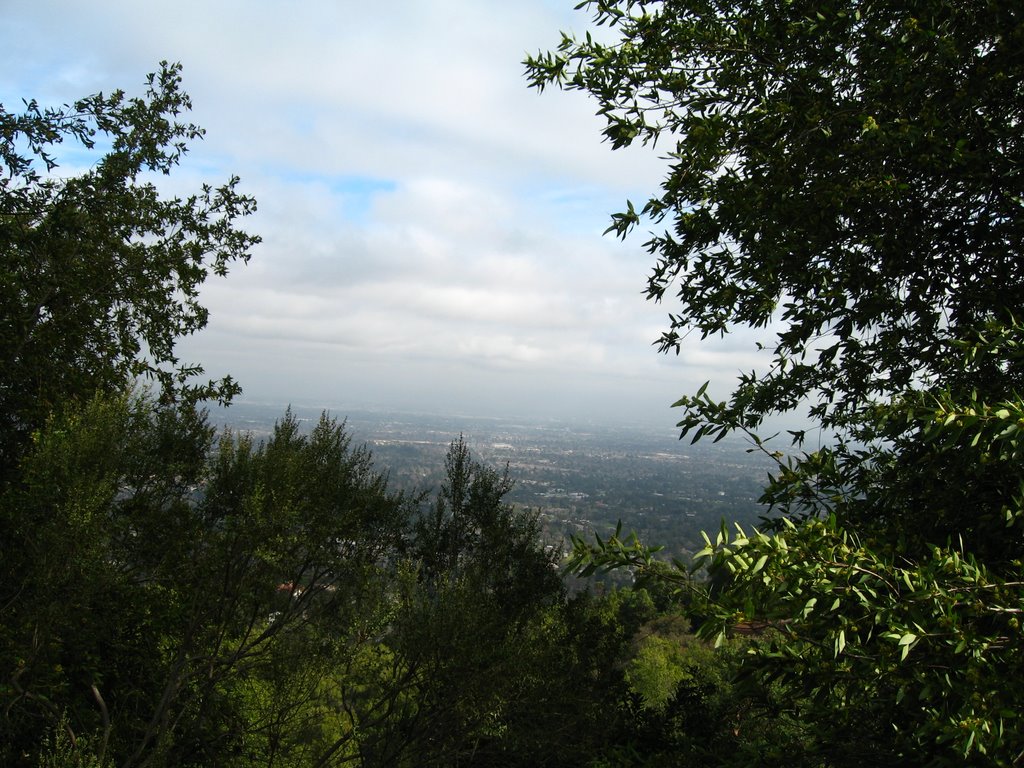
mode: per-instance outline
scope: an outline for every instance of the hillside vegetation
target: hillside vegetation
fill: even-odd
[[[677,352],[691,331],[708,337],[743,325],[765,329],[772,365],[743,376],[724,402],[700,390],[679,400],[681,434],[700,441],[740,433],[775,466],[761,500],[774,522],[710,533],[692,562],[659,560],[654,548],[624,533],[574,541],[568,565],[543,545],[540,516],[508,502],[514,477],[479,461],[460,438],[450,443],[435,494],[400,493],[340,424],[325,415],[310,433],[287,411],[265,439],[211,427],[203,403],[229,401],[240,390],[233,380],[202,381],[202,367],[177,358],[175,342],[207,324],[198,287],[247,259],[260,240],[241,227],[256,206],[233,178],[184,198],[166,197],[153,179],[171,172],[203,130],[189,123],[179,66],[162,64],[141,97],[95,95],[64,107],[0,111],[0,547],[0,764],[14,766],[477,766],[1016,765],[1024,761],[1021,615],[1024,611],[1023,353],[1024,245],[1024,11],[1015,2],[664,2],[587,0],[580,5],[605,32],[573,38],[524,62],[531,85],[583,90],[596,100],[611,148],[647,144],[666,158],[665,182],[649,200],[612,216],[611,233],[651,227],[648,298],[672,306],[660,349]],[[805,430],[783,440],[760,433],[769,416],[805,411],[824,448],[804,450]],[[567,592],[561,573],[631,569],[629,588]],[[77,177],[58,175],[59,144],[93,151],[96,161]]]

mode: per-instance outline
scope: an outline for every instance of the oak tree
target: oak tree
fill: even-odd
[[[643,204],[614,215],[610,230],[623,237],[641,224],[653,229],[646,244],[655,260],[646,295],[672,306],[659,349],[678,352],[693,333],[706,337],[744,326],[762,329],[773,359],[764,369],[743,374],[726,400],[714,400],[704,388],[680,399],[683,432],[697,439],[739,431],[779,461],[762,499],[788,519],[754,534],[724,531],[698,558],[718,574],[716,593],[696,602],[695,617],[711,637],[738,624],[769,632],[745,665],[749,674],[788,686],[801,714],[822,733],[819,758],[831,766],[864,759],[838,750],[854,714],[871,727],[864,744],[877,761],[1011,764],[1024,755],[1017,719],[1021,701],[1008,681],[1020,674],[1018,614],[1023,610],[1024,479],[1020,459],[1024,260],[1024,143],[1021,129],[1024,112],[1024,14],[1018,2],[737,0],[591,0],[580,3],[603,29],[579,39],[565,34],[558,50],[526,61],[531,84],[581,90],[595,97],[612,148],[644,143],[660,151],[667,164],[661,189]],[[664,570],[641,543],[616,537],[590,546],[577,541],[576,565],[584,571],[624,564],[692,588],[683,571]],[[811,426],[822,429],[824,448],[785,457],[758,434],[767,416],[805,409]]]
[[[229,377],[219,382],[196,383],[203,368],[177,359],[175,341],[206,326],[208,312],[198,301],[198,288],[210,273],[225,275],[233,262],[247,261],[259,238],[238,228],[239,220],[256,211],[254,199],[238,192],[236,177],[218,186],[206,185],[186,198],[164,194],[158,180],[178,166],[190,143],[203,138],[202,129],[184,119],[192,104],[181,88],[181,65],[164,63],[147,78],[145,96],[129,97],[122,91],[95,95],[58,107],[43,107],[31,99],[18,112],[0,104],[0,464],[9,466],[28,432],[42,425],[48,412],[68,397],[87,401],[96,390],[119,391],[139,378],[154,379],[166,397],[229,399],[238,387]],[[69,142],[84,150],[89,167],[67,176],[62,173]]]
[[[582,90],[594,97],[611,147],[652,145],[666,160],[667,172],[657,195],[614,216],[610,230],[623,236],[644,222],[656,227],[645,245],[657,260],[648,280],[647,297],[670,304],[669,325],[658,343],[663,351],[678,350],[693,330],[704,336],[725,333],[739,324],[771,329],[774,364],[743,378],[727,404],[733,419],[753,427],[767,414],[791,410],[810,398],[812,415],[826,426],[844,425],[876,400],[940,384],[1001,394],[1020,383],[1020,367],[989,366],[969,378],[950,374],[958,342],[992,320],[1006,323],[1024,303],[1024,274],[1019,268],[1024,233],[1021,123],[1022,15],[1017,2],[817,2],[593,0],[581,3],[612,36],[565,37],[558,50],[527,59],[530,83]],[[683,405],[700,415],[700,402],[686,398]]]

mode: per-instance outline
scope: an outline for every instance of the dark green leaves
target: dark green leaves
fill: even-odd
[[[208,313],[198,302],[198,290],[210,271],[223,276],[234,261],[246,261],[259,238],[238,230],[237,221],[255,212],[255,201],[237,192],[238,178],[186,198],[166,198],[145,175],[152,172],[168,174],[203,131],[179,118],[191,105],[181,88],[180,66],[165,64],[149,78],[145,97],[127,98],[122,92],[88,97],[68,106],[43,109],[30,101],[21,115],[0,110],[0,338],[0,402],[3,463],[29,428],[40,425],[50,409],[66,398],[88,399],[95,390],[119,391],[138,377],[154,378],[167,397],[229,399],[238,387],[232,380],[195,384],[203,369],[181,362],[174,353],[176,339],[205,327]],[[65,179],[50,173],[56,169],[59,143],[72,140],[91,150],[101,136],[106,149],[85,173]]]
[[[1021,82],[1024,70],[1013,36],[1021,23],[1017,3],[961,4],[932,0],[909,10],[898,3],[829,7],[804,3],[587,3],[597,23],[615,27],[617,42],[565,38],[558,52],[526,60],[530,83],[583,90],[595,98],[611,146],[657,142],[669,163],[661,189],[642,208],[645,217],[665,230],[653,232],[646,245],[656,259],[647,296],[675,304],[661,349],[676,349],[687,328],[713,335],[736,325],[779,327],[775,350],[780,362],[755,387],[773,396],[750,398],[744,409],[751,419],[797,407],[808,398],[826,427],[843,425],[856,416],[863,402],[935,380],[956,340],[983,321],[1024,304],[1018,248],[1023,239],[1018,168],[1024,157],[1018,129],[1024,108],[1010,82]],[[614,217],[609,231],[623,236],[642,221],[632,205]]]
[[[744,666],[745,673],[785,687],[801,718],[823,737],[819,764],[845,764],[835,754],[856,733],[858,763],[1013,764],[1024,753],[1014,712],[1022,706],[1011,682],[1019,676],[1023,476],[1019,435],[1024,427],[1021,308],[1024,304],[1024,174],[1024,93],[1024,10],[1012,0],[845,3],[592,1],[580,5],[615,31],[600,39],[565,37],[558,51],[526,61],[530,83],[582,90],[594,98],[612,147],[657,143],[667,163],[663,183],[644,204],[614,215],[609,232],[623,237],[643,223],[653,227],[645,246],[654,258],[647,298],[671,305],[668,327],[655,343],[661,352],[679,351],[687,339],[727,333],[736,326],[770,329],[772,360],[760,370],[741,373],[728,399],[714,400],[702,389],[680,399],[682,436],[717,439],[737,430],[778,461],[761,500],[786,517],[752,536],[722,534],[697,555],[712,573],[702,632],[724,639],[729,632],[764,634]],[[609,541],[575,542],[573,565],[585,573],[620,565],[656,575],[649,549],[617,534]],[[787,457],[771,451],[756,432],[768,416],[802,410],[821,435],[817,449]],[[802,427],[790,433],[800,449],[816,436]]]
[[[705,605],[710,618],[701,631],[713,635],[752,620],[765,621],[776,631],[758,646],[756,673],[786,685],[798,698],[827,691],[829,698],[866,713],[875,710],[894,721],[897,749],[910,756],[937,743],[955,747],[947,756],[935,755],[936,764],[954,764],[965,754],[1013,755],[1024,746],[1017,734],[1006,729],[1006,711],[1017,711],[1022,704],[1015,686],[1006,684],[1022,666],[1019,617],[1024,608],[1024,585],[1020,568],[998,577],[956,546],[935,547],[919,562],[867,545],[832,519],[787,526],[775,534],[738,532],[720,539],[697,555],[712,568],[727,570],[732,576],[728,587]],[[834,728],[836,713],[820,709],[806,716],[819,720],[821,729]],[[904,705],[898,711],[888,711],[891,700]]]

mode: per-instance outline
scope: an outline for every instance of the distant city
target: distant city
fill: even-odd
[[[550,421],[530,421],[404,413],[356,411],[332,415],[345,422],[355,444],[365,444],[372,452],[377,469],[387,472],[393,488],[434,493],[443,482],[445,453],[452,441],[463,435],[475,458],[499,470],[506,467],[516,486],[506,499],[515,505],[539,511],[547,540],[554,546],[566,546],[571,535],[608,535],[621,519],[624,532],[635,531],[644,542],[665,546],[664,556],[685,558],[701,547],[700,531],[716,531],[723,521],[756,526],[767,510],[757,502],[773,462],[740,437],[726,438],[722,442],[678,440],[679,430],[582,425]],[[210,415],[214,423],[261,438],[270,434],[285,406],[238,403]],[[321,416],[318,409],[293,407],[293,414],[311,428]]]

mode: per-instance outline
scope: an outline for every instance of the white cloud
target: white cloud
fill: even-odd
[[[568,3],[465,0],[367,5],[324,0],[273,2],[266,0],[71,3],[37,0],[12,4],[0,34],[0,100],[9,107],[21,96],[59,102],[118,86],[137,94],[144,76],[163,58],[183,61],[185,86],[196,104],[192,118],[209,131],[168,184],[180,194],[237,173],[259,201],[259,214],[245,225],[265,238],[250,264],[206,285],[204,299],[212,311],[210,329],[185,343],[183,352],[215,373],[233,372],[252,397],[477,412],[564,413],[618,419],[648,415],[671,424],[670,402],[711,376],[733,377],[755,363],[749,334],[666,359],[652,349],[668,308],[645,304],[642,295],[651,258],[641,247],[642,234],[624,244],[600,234],[617,206],[657,190],[662,163],[649,149],[613,153],[601,142],[593,105],[578,94],[530,92],[520,62],[526,53],[556,46],[561,28],[583,28],[587,18]]]

